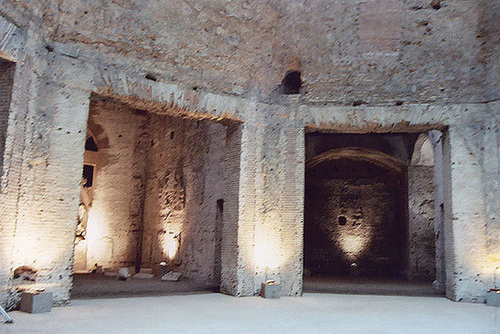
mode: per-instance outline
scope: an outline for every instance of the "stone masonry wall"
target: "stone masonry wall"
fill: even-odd
[[[233,202],[225,206],[222,255],[222,278],[225,291],[235,295],[255,295],[264,279],[275,278],[282,282],[285,295],[296,295],[302,292],[302,253],[304,165],[304,128],[346,133],[393,132],[420,133],[435,129],[443,131],[443,203],[442,212],[447,296],[454,300],[482,302],[486,291],[498,285],[499,223],[499,158],[498,48],[498,6],[495,0],[443,1],[437,10],[424,0],[384,1],[378,9],[374,1],[260,2],[146,2],[115,2],[68,0],[30,2],[26,1],[0,0],[0,57],[16,62],[1,184],[0,203],[0,302],[5,306],[10,292],[20,287],[11,277],[14,268],[25,265],[37,269],[37,283],[52,291],[57,304],[70,299],[73,249],[90,97],[93,91],[134,104],[134,109],[169,108],[200,117],[238,121],[241,146],[233,142],[231,152],[241,152],[229,165],[235,182],[225,188]],[[304,83],[301,95],[268,98],[288,69],[301,69]],[[391,14],[389,18],[380,8],[388,8]]]
[[[404,277],[406,247],[407,242],[404,237],[406,228],[404,216],[401,211],[402,194],[397,183],[393,183],[376,179],[321,179],[308,177],[306,185],[305,220],[305,267],[315,274],[353,275],[375,277]]]
[[[221,243],[216,238],[217,230],[222,227],[216,225],[217,207],[217,200],[224,199],[224,167],[226,131],[224,126],[209,121],[190,120],[164,115],[151,115],[150,126],[150,146],[148,150],[147,186],[144,209],[144,227],[142,259],[143,266],[152,266],[164,261],[168,262],[185,276],[203,282],[215,282],[216,245]]]
[[[432,281],[436,278],[436,240],[434,230],[435,215],[434,206],[435,201],[434,188],[434,166],[410,166],[408,169],[408,179],[409,185],[408,189],[409,213],[409,263],[408,278]]]
[[[492,36],[498,31],[498,21],[483,11],[486,4],[495,10],[494,1],[472,0],[467,2],[452,0],[439,2],[439,6],[432,6],[430,0],[405,0],[273,1],[269,2],[236,0],[228,1],[198,1],[194,3],[183,1],[122,1],[118,2],[67,0],[58,0],[46,9],[45,22],[50,39],[62,44],[79,45],[108,59],[119,59],[130,67],[139,64],[143,73],[152,72],[168,81],[179,82],[213,91],[265,98],[279,85],[287,70],[297,69],[302,71],[305,86],[303,90],[306,100],[347,104],[358,103],[378,104],[400,102],[471,102],[485,100],[486,79],[496,79],[488,62],[494,55]],[[498,91],[488,93],[490,99],[498,98]],[[484,41],[488,41],[488,47],[481,46]]]
[[[12,90],[13,83],[15,70],[15,64],[10,62],[3,61],[0,59],[0,126],[0,175],[3,168],[3,158],[5,146],[5,142],[9,115]]]
[[[138,243],[141,236],[143,203],[141,196],[144,181],[141,177],[144,172],[144,165],[142,169],[138,164],[145,161],[147,152],[136,147],[141,145],[141,138],[147,129],[148,116],[118,103],[93,98],[90,108],[89,124],[95,124],[101,127],[109,140],[109,147],[100,149],[97,154],[99,158],[95,163],[93,189],[93,202],[89,214],[87,229],[87,269],[92,269],[95,264],[111,269],[135,265]]]

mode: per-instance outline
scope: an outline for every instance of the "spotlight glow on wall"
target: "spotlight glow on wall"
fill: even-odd
[[[342,250],[346,255],[350,261],[354,261],[363,253],[367,246],[369,241],[369,238],[363,236],[351,235],[345,235],[340,238],[340,245]]]
[[[164,241],[164,250],[165,254],[169,260],[173,260],[176,256],[177,255],[180,243],[179,242],[179,234],[176,234],[172,232],[165,234]]]

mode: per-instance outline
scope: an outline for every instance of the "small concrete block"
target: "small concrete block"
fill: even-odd
[[[143,273],[142,272],[135,274],[133,277],[133,278],[138,279],[151,279],[155,276],[153,274]]]
[[[181,275],[181,273],[171,271],[161,277],[161,280],[164,281],[177,281],[180,279]]]
[[[151,268],[141,268],[140,271],[140,273],[145,274],[153,274],[153,269]]]
[[[261,297],[266,298],[277,299],[281,297],[281,286],[280,284],[273,281],[267,281],[263,283],[262,282],[261,289],[261,294],[260,292]]]
[[[50,312],[52,307],[52,293],[48,292],[23,292],[21,296],[21,303],[20,310],[24,312],[31,313],[41,313]]]
[[[490,306],[500,307],[500,290],[495,290],[488,292],[486,296],[486,303],[489,307]]]
[[[120,268],[116,277],[117,277],[118,280],[125,280],[129,279],[132,275],[130,269],[127,267],[122,267],[124,268]]]

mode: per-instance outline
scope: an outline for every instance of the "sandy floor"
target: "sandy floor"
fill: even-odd
[[[73,301],[72,306],[55,308],[50,313],[33,315],[17,311],[9,313],[15,319],[15,324],[0,324],[0,333],[219,333],[427,333],[461,333],[474,334],[479,333],[500,334],[500,308],[490,307],[483,304],[455,303],[441,297],[400,297],[356,295],[306,294],[302,297],[290,297],[277,300],[262,299],[258,297],[238,298],[212,293],[206,294],[175,296],[82,300]]]

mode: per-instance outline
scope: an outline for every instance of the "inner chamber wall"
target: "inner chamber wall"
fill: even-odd
[[[408,172],[415,142],[419,134],[343,134],[309,133],[306,137],[306,170],[304,268],[314,274],[324,274],[342,276],[356,276],[422,279],[433,281],[435,261],[433,250],[428,252],[414,244],[424,240],[430,245],[434,243],[433,210],[421,219],[429,219],[418,227],[415,222],[410,226],[408,216],[410,212],[420,212],[433,205],[432,165],[430,168],[430,178],[419,180],[412,174],[413,198],[419,189],[415,189],[416,184],[425,184],[426,193],[409,203],[408,198]],[[378,161],[353,157],[325,159],[320,163],[310,164],[314,160],[328,152],[333,152],[350,148],[359,149],[397,161],[402,166],[399,170]],[[420,268],[415,262],[420,261]],[[410,168],[413,174],[415,168]]]
[[[105,269],[116,270],[121,267],[151,268],[161,262],[168,262],[173,269],[194,280],[212,283],[220,277],[220,239],[222,223],[219,217],[224,195],[224,172],[226,137],[226,126],[213,121],[190,119],[177,115],[154,113],[138,110],[115,101],[94,97],[91,102],[89,120],[89,129],[95,136],[99,150],[90,154],[86,151],[86,162],[95,165],[92,189],[85,190],[91,192],[92,202],[89,212],[86,235],[83,241],[85,252],[75,252],[75,263],[89,270],[97,264]],[[77,244],[75,249],[83,248]]]

